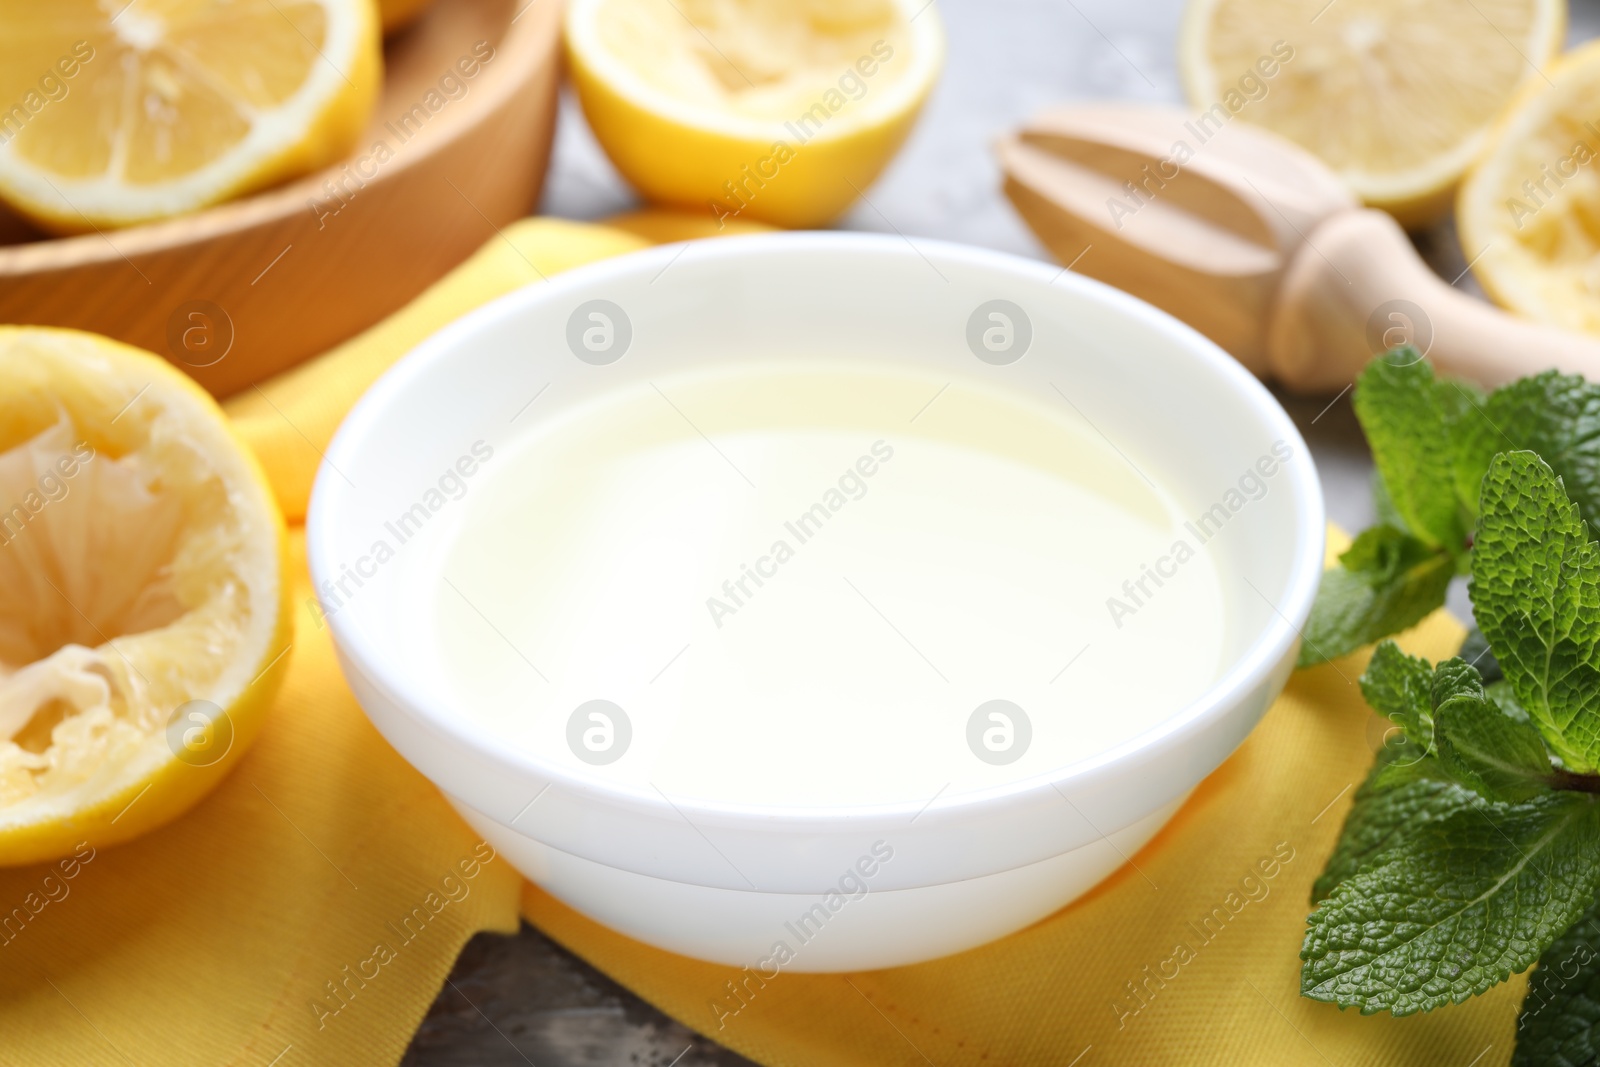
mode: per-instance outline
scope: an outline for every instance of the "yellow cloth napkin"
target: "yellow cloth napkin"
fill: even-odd
[[[0,871],[0,908],[38,910],[0,946],[0,1063],[30,1067],[60,1064],[109,1065],[223,1064],[253,1067],[397,1062],[466,940],[478,929],[515,930],[518,875],[471,834],[426,780],[408,766],[371,727],[339,677],[326,630],[299,625],[286,684],[255,746],[219,788],[183,819],[123,847],[98,849],[88,840],[69,876],[58,865]],[[298,604],[308,595],[300,531],[292,535]]]
[[[897,970],[841,976],[781,975],[739,1004],[724,987],[735,971],[653,950],[593,924],[519,879],[372,730],[339,677],[327,636],[301,612],[288,682],[256,746],[216,793],[175,824],[124,847],[86,852],[68,879],[52,866],[0,872],[0,909],[29,908],[27,923],[0,948],[0,1064],[394,1064],[472,932],[514,929],[517,905],[547,933],[688,1025],[766,1064],[1014,1064],[1441,1065],[1498,1067],[1508,1062],[1521,978],[1467,1004],[1411,1019],[1363,1018],[1297,998],[1297,953],[1310,884],[1328,853],[1379,735],[1354,683],[1362,664],[1349,661],[1298,675],[1259,728],[1130,865],[1062,912],[1002,941],[949,959]],[[235,397],[226,407],[262,461],[292,523],[302,518],[315,466],[340,418],[361,391],[416,341],[467,310],[539,276],[656,241],[707,234],[705,221],[644,213],[607,228],[542,219],[519,222],[402,311],[343,347]],[[1452,652],[1461,629],[1441,612],[1406,637],[1409,650],[1436,658]],[[296,604],[308,597],[300,530],[293,530]]]

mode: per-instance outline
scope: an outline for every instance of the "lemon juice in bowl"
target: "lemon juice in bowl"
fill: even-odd
[[[754,363],[619,388],[501,445],[460,511],[448,542],[411,581],[418,616],[430,619],[415,654],[436,649],[457,709],[513,747],[668,795],[772,806],[899,803],[993,785],[1088,759],[1152,727],[1213,684],[1223,664],[1222,587],[1216,561],[1198,548],[1175,501],[1064,404],[1053,409],[974,381],[840,364]],[[1145,667],[1158,648],[1162,669]]]

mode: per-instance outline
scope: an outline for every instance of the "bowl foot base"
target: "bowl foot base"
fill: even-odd
[[[1019,930],[1065,906],[1120,867],[1171,818],[1186,796],[1107,837],[1043,861],[973,879],[925,887],[831,894],[771,893],[692,885],[620,870],[554,849],[511,829],[456,800],[450,801],[467,822],[526,877],[575,910],[629,937],[675,953],[754,971],[770,979],[776,970],[799,973],[868,970],[916,963],[964,951]]]

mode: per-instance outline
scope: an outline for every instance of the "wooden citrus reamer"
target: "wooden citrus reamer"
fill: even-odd
[[[996,145],[1007,194],[1040,239],[1065,264],[1153,303],[1205,333],[1254,372],[1300,392],[1336,391],[1349,383],[1372,355],[1402,341],[1416,343],[1442,372],[1493,386],[1552,367],[1600,382],[1600,339],[1515,317],[1448,285],[1423,263],[1400,226],[1384,212],[1361,208],[1332,171],[1297,145],[1234,118],[1220,122],[1162,106],[1096,104],[1064,106],[1046,111]]]

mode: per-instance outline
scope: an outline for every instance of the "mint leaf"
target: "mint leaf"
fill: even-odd
[[[1367,571],[1352,571],[1343,566],[1325,570],[1307,623],[1297,666],[1306,667],[1334,659],[1412,626],[1443,605],[1455,565],[1448,553],[1431,549],[1431,554],[1385,578],[1381,567]],[[1397,547],[1388,558],[1402,561],[1414,558],[1411,548]],[[1392,527],[1378,527],[1393,532],[1376,535],[1383,538],[1409,537]],[[1379,552],[1372,550],[1376,564]]]
[[[1592,904],[1600,876],[1594,853],[1600,848],[1600,807],[1585,795],[1549,793],[1520,804],[1469,805],[1416,827],[1337,884],[1309,919],[1302,951],[1302,995],[1369,1013],[1384,1011],[1405,1015],[1469,999],[1529,965]]]
[[[1381,472],[1374,467],[1370,480],[1370,485],[1377,525],[1387,525],[1405,531],[1405,521],[1396,508],[1392,498],[1383,482]]]
[[[1531,722],[1530,717],[1517,701],[1509,683],[1502,679],[1491,683],[1487,687],[1488,694],[1504,714],[1520,722]]]
[[[1594,907],[1545,951],[1530,979],[1519,1018],[1517,1042],[1512,1061],[1513,1067],[1578,1067],[1600,1063],[1600,906]]]
[[[1548,744],[1572,772],[1588,772],[1600,765],[1600,548],[1588,540],[1587,528],[1548,465],[1530,451],[1496,455],[1484,479],[1470,590],[1478,623],[1494,649],[1512,691]]]
[[[1435,714],[1449,703],[1462,700],[1479,701],[1486,699],[1483,680],[1477,669],[1458,656],[1441,661],[1435,666],[1431,690],[1431,706]]]
[[[1538,453],[1564,483],[1568,497],[1579,506],[1580,514],[1592,519],[1600,515],[1600,388],[1575,375],[1569,377],[1552,370],[1505,385],[1483,400],[1481,409],[1463,418],[1456,434],[1458,470],[1477,471],[1470,491],[1475,503],[1478,481],[1496,453],[1523,449]]]
[[[1433,708],[1434,668],[1424,659],[1406,654],[1392,641],[1384,641],[1377,647],[1366,671],[1360,680],[1362,692],[1370,706],[1402,727],[1407,741],[1426,754],[1433,746]]]
[[[1389,585],[1409,571],[1431,562],[1440,551],[1392,525],[1380,524],[1363,531],[1339,558],[1343,569],[1362,575],[1374,587]]]
[[[1490,800],[1521,801],[1548,790],[1553,769],[1543,740],[1535,727],[1522,716],[1505,714],[1488,693],[1476,668],[1457,656],[1431,667],[1426,660],[1405,654],[1392,640],[1380,643],[1359,683],[1367,703],[1401,727],[1412,762],[1432,755],[1430,776],[1452,780]]]
[[[1434,685],[1434,739],[1440,760],[1452,775],[1483,796],[1494,800],[1521,801],[1547,791],[1552,768],[1546,747],[1537,729],[1529,722],[1506,715],[1487,694],[1477,670],[1458,657],[1438,665]]]
[[[1409,744],[1384,747],[1364,783],[1359,787],[1334,852],[1313,887],[1312,900],[1317,903],[1331,894],[1337,885],[1427,823],[1486,802],[1446,774],[1435,759],[1423,757]]]
[[[1431,367],[1412,348],[1402,348],[1369,363],[1358,379],[1353,402],[1390,500],[1409,532],[1430,546],[1441,547],[1454,555],[1466,550],[1466,532],[1457,495],[1450,425],[1452,414],[1444,405]]]

